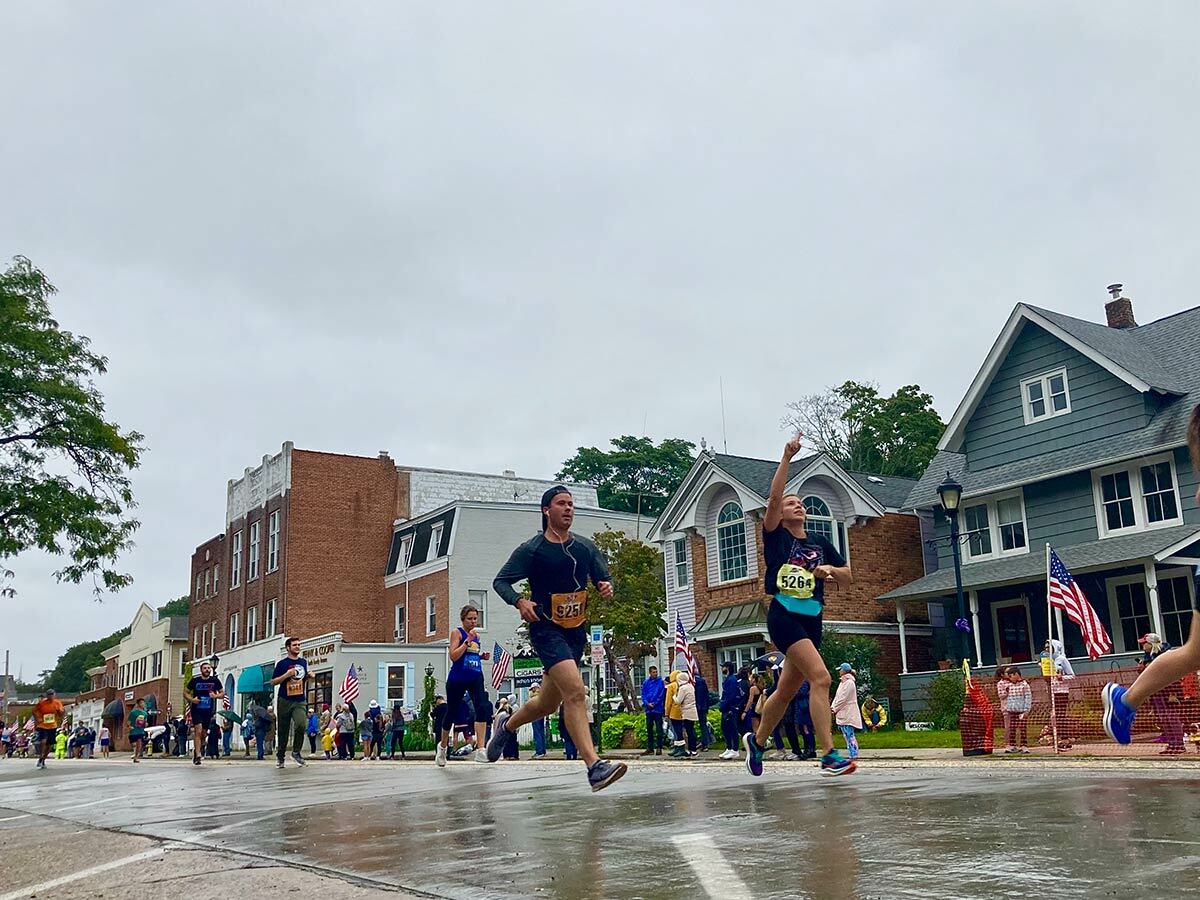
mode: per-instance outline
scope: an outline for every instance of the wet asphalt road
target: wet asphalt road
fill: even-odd
[[[115,761],[54,761],[44,774],[25,761],[0,762],[0,810],[51,815],[71,822],[201,845],[438,897],[656,898],[1055,897],[1200,896],[1200,782],[1191,769],[1090,768],[1050,764],[866,764],[851,777],[824,780],[807,764],[775,764],[758,780],[735,764],[635,762],[626,778],[600,795],[588,792],[581,765],[562,762],[455,763],[440,771],[430,763],[312,763],[304,770],[241,762],[191,764],[151,760],[139,766]]]

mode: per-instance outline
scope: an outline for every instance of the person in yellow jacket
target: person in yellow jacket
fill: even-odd
[[[666,688],[664,703],[664,712],[669,724],[673,743],[670,756],[683,756],[687,753],[684,749],[683,712],[678,696],[679,681],[678,681],[679,671],[671,671]]]
[[[68,737],[65,731],[61,730],[57,733],[55,740],[55,759],[66,759],[67,752]]]

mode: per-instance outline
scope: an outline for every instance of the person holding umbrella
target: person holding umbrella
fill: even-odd
[[[231,755],[232,745],[232,739],[236,725],[241,725],[243,721],[242,717],[231,709],[223,709],[218,712],[218,716],[225,720],[222,724],[222,746],[223,756],[228,757]]]

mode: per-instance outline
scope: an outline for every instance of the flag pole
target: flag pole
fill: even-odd
[[[1054,747],[1056,754],[1059,748],[1056,707],[1054,696],[1054,680],[1056,668],[1053,656],[1052,642],[1053,638],[1053,608],[1051,603],[1050,590],[1051,564],[1050,565],[1051,545],[1047,542],[1045,546],[1046,576],[1047,626],[1047,640],[1050,645],[1049,660],[1048,692],[1051,703],[1050,717]]]

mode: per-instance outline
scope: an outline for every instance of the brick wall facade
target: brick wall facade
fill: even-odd
[[[406,587],[402,584],[385,589],[385,608],[394,619],[394,611],[397,606],[406,608],[408,634],[409,643],[431,643],[448,639],[451,627],[458,625],[457,610],[451,611],[449,584],[449,568],[412,579],[407,586],[408,603],[406,607]],[[435,632],[431,635],[427,633],[426,602],[427,597],[433,597],[436,614]]]

